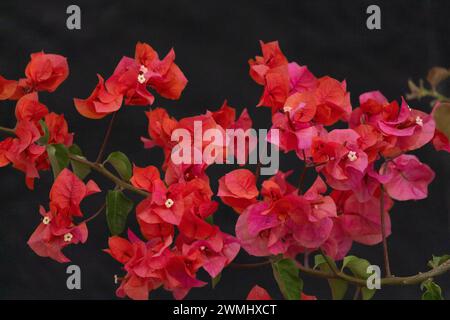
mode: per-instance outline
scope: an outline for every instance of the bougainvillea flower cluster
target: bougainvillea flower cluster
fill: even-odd
[[[95,164],[82,156],[64,117],[50,111],[40,100],[40,91],[53,92],[67,78],[69,71],[66,59],[62,56],[41,52],[32,54],[23,79],[9,80],[0,75],[0,100],[16,100],[16,126],[9,131],[14,135],[0,141],[0,168],[9,165],[25,173],[26,185],[31,189],[42,171],[52,167],[55,177],[50,193],[48,210],[40,206],[41,221],[27,242],[36,255],[50,258],[62,263],[70,260],[61,252],[67,245],[86,242],[88,235],[87,222],[96,215],[86,219],[79,205],[88,195],[102,192],[94,181],[83,182],[86,176],[78,171],[74,163],[90,166],[115,182],[117,186],[108,192],[106,206],[108,224],[118,223],[113,209],[124,208],[125,218],[117,233],[109,224],[112,235],[105,251],[122,265],[123,274],[116,277],[120,282],[116,295],[133,299],[147,299],[154,290],[161,288],[171,292],[176,299],[183,299],[192,288],[203,287],[206,283],[198,271],[203,270],[213,279],[220,279],[221,272],[235,260],[241,248],[251,256],[266,257],[275,264],[282,259],[294,259],[303,254],[306,262],[310,253],[321,252],[336,261],[344,259],[354,242],[371,246],[379,243],[391,234],[390,212],[396,201],[419,200],[428,197],[428,188],[435,176],[432,169],[411,152],[431,142],[437,150],[450,151],[448,137],[436,128],[433,115],[411,107],[405,99],[389,101],[379,90],[361,94],[357,105],[352,107],[347,82],[327,76],[317,77],[305,66],[287,59],[276,42],[261,43],[262,55],[249,60],[250,76],[256,83],[264,87],[258,106],[270,108],[272,124],[267,139],[285,153],[294,151],[303,167],[298,185],[294,184],[296,168],[267,177],[260,176],[258,165],[255,171],[242,166],[218,178],[218,189],[213,191],[207,171],[214,161],[197,161],[196,154],[202,154],[214,141],[189,141],[194,151],[190,163],[176,163],[171,159],[177,145],[172,136],[179,128],[195,136],[197,122],[201,124],[201,130],[215,129],[222,133],[225,141],[215,141],[227,149],[230,139],[227,129],[250,130],[254,124],[246,108],[240,114],[225,101],[217,110],[176,120],[165,108],[143,109],[148,120],[148,129],[141,139],[144,148],[161,148],[165,158],[160,168],[148,162],[144,167],[132,164],[123,153],[112,154],[102,163],[101,153]],[[169,99],[179,99],[188,81],[176,63],[173,48],[163,59],[149,44],[137,43],[134,58],[122,57],[109,79],[98,75],[98,83],[87,99],[74,99],[74,106],[82,116],[91,119],[100,119],[118,111],[124,105],[152,106],[155,99],[154,93]],[[221,204],[229,207],[238,215],[234,235],[226,233],[214,222],[214,215],[220,211]],[[127,237],[122,236],[128,212],[134,207],[123,193],[132,191],[144,197],[134,208],[139,230],[128,229]],[[265,289],[255,286],[248,295],[248,299],[272,299]],[[314,171],[315,178],[309,188],[303,185],[306,170]],[[219,151],[214,156],[217,163],[224,163],[226,153]],[[311,300],[316,298],[300,292],[295,299]],[[117,175],[104,168],[108,161],[117,170]],[[246,161],[252,149],[249,145],[245,153]],[[273,139],[275,132],[279,133],[279,139]]]

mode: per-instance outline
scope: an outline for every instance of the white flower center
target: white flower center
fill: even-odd
[[[72,240],[73,236],[71,233],[66,233],[64,236],[64,241],[66,242],[70,242]]]
[[[290,112],[292,109],[292,107],[288,106],[284,106],[283,109],[284,112]]]
[[[48,225],[49,224],[51,220],[50,217],[46,216],[44,217],[42,222],[44,223],[42,224]]]
[[[169,198],[169,199],[166,200],[165,204],[166,208],[171,208],[173,206],[174,202],[173,200]]]
[[[419,116],[417,116],[415,120],[415,123],[420,126],[422,127],[423,125],[423,119]]]
[[[357,160],[358,158],[355,151],[350,151],[347,156],[350,161],[352,161],[352,162]]]
[[[203,251],[207,248],[205,246],[201,246],[200,249],[202,251]]]
[[[142,84],[146,82],[146,79],[144,75],[143,74],[139,74],[137,79],[139,83],[140,83]]]
[[[149,72],[148,71],[148,69],[143,65],[141,65],[140,68],[140,72],[145,73]]]

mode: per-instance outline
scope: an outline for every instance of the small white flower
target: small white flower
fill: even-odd
[[[419,116],[417,116],[415,120],[416,124],[422,127],[423,125],[423,119]]]
[[[290,112],[292,109],[292,107],[288,106],[284,106],[283,109],[284,112]]]
[[[70,242],[72,240],[73,236],[71,233],[66,233],[64,236],[64,241],[66,242]]]
[[[143,65],[141,65],[140,68],[140,72],[144,73],[144,74],[148,72],[148,69]]]
[[[201,246],[200,249],[202,251],[203,251],[207,248],[205,246]]]
[[[146,79],[144,75],[143,74],[139,74],[137,79],[139,83],[140,83],[142,84],[146,82]]]
[[[51,220],[50,217],[46,216],[44,217],[42,222],[44,223],[42,224],[48,225],[49,224]]]
[[[352,162],[357,160],[358,159],[357,155],[355,151],[350,151],[347,156],[350,161],[352,161]]]
[[[174,202],[173,200],[169,198],[169,199],[166,200],[165,203],[166,208],[171,208],[173,206]]]

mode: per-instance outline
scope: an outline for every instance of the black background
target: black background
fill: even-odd
[[[167,101],[158,97],[154,105],[165,107],[178,118],[203,113],[208,109],[217,109],[225,99],[239,110],[248,107],[256,128],[267,128],[270,124],[270,110],[254,108],[263,90],[249,78],[247,60],[260,52],[258,40],[278,40],[288,58],[307,65],[318,76],[329,74],[338,79],[346,79],[355,105],[360,93],[378,88],[390,99],[397,99],[407,91],[407,79],[424,77],[429,68],[436,65],[449,66],[450,50],[448,43],[450,6],[448,1],[248,1],[125,1],[121,2],[105,1],[2,1],[0,5],[0,74],[9,79],[22,77],[30,53],[43,50],[68,56],[70,76],[54,94],[40,94],[41,100],[53,111],[66,114],[71,131],[76,133],[75,140],[91,160],[95,157],[109,119],[97,121],[85,119],[75,111],[72,97],[86,98],[97,83],[96,72],[108,78],[122,55],[133,56],[135,43],[139,41],[149,42],[162,56],[173,46],[177,55],[176,61],[190,81],[180,101]],[[0,299],[110,299],[115,297],[114,274],[121,274],[120,265],[100,250],[107,246],[108,232],[104,215],[90,222],[88,244],[69,247],[64,252],[82,269],[82,290],[69,291],[66,287],[66,266],[35,255],[26,245],[27,239],[39,222],[38,205],[48,203],[48,193],[52,180],[51,173],[43,173],[34,192],[27,191],[21,172],[2,167],[0,176]],[[438,174],[430,187],[428,199],[416,202],[397,203],[391,212],[393,234],[389,239],[391,263],[394,275],[410,275],[426,269],[426,263],[432,254],[450,253],[449,193],[449,155],[428,146],[418,153],[422,161],[430,165]],[[138,166],[161,163],[161,150],[144,150],[138,137],[147,135],[147,122],[143,107],[122,107],[107,151],[123,150]],[[220,284],[212,291],[210,286],[192,290],[188,297],[194,299],[243,299],[255,283],[267,288],[274,297],[280,297],[269,267],[249,270],[225,270]],[[386,287],[375,298],[416,299],[421,297],[418,286],[400,288]],[[382,12],[382,30],[371,31],[366,28],[366,9],[369,4],[379,4]],[[364,257],[376,264],[382,265],[382,249],[380,245],[369,247],[354,245],[350,253]],[[66,28],[66,7],[71,4],[79,4],[82,12],[82,29],[71,31]],[[324,280],[305,277],[305,292],[329,299],[329,290]],[[236,214],[222,205],[215,218],[225,232],[232,232]],[[0,102],[0,125],[14,127],[14,102]],[[83,208],[88,216],[102,204],[102,195],[95,195],[85,201]],[[297,176],[301,164],[294,155],[281,157],[281,169],[294,168]],[[218,178],[233,167],[216,166],[208,170],[211,177]],[[445,294],[450,298],[450,275],[437,279]],[[105,191],[113,185],[94,173],[93,177]],[[429,112],[429,103],[413,101],[415,107]],[[241,262],[256,262],[242,253],[237,260]],[[167,298],[171,296],[159,290],[152,298]],[[130,225],[137,232],[133,219],[129,218]],[[212,179],[214,191],[217,179]]]

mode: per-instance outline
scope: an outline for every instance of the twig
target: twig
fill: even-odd
[[[100,215],[105,208],[106,207],[106,203],[102,203],[104,204],[99,208],[95,214],[87,218],[79,223],[79,224],[86,223],[94,219],[99,215]]]
[[[258,181],[260,176],[261,168],[261,163],[258,159],[255,170],[255,180],[257,184]]]
[[[250,269],[271,264],[271,260],[267,260],[262,262],[256,263],[250,263],[246,264],[236,263],[232,263],[231,262],[230,267],[238,269]]]
[[[340,271],[337,268],[335,264],[325,253],[321,248],[321,254],[324,258],[326,262],[332,271],[335,275],[338,275]]]
[[[86,165],[93,169],[112,181],[117,185],[122,188],[143,196],[148,198],[149,193],[143,190],[136,188],[132,185],[119,178],[109,171],[102,165],[97,163],[94,163],[82,157],[76,155],[70,154],[69,157],[72,160]]]
[[[114,112],[111,118],[106,132],[101,146],[97,157],[96,159],[96,163],[101,163],[104,153],[105,150],[111,134],[114,121],[116,117],[117,112]]]
[[[74,161],[84,164],[111,180],[117,185],[122,188],[146,197],[148,197],[149,193],[143,190],[136,188],[130,184],[120,178],[116,176],[105,168],[102,164],[92,162],[88,160],[83,157],[77,156],[78,155],[69,154],[69,158]],[[14,135],[15,130],[10,128],[0,127],[0,131],[6,132]]]
[[[381,225],[381,232],[382,236],[383,252],[384,262],[386,277],[390,277],[392,276],[390,268],[389,257],[387,241],[386,236],[385,222],[384,203],[384,189],[382,185],[381,187],[380,205]]]
[[[15,134],[15,129],[8,128],[0,126],[0,131],[4,132],[8,134],[13,135]]]
[[[356,289],[354,295],[353,300],[358,300],[361,290],[361,286],[356,286]]]

